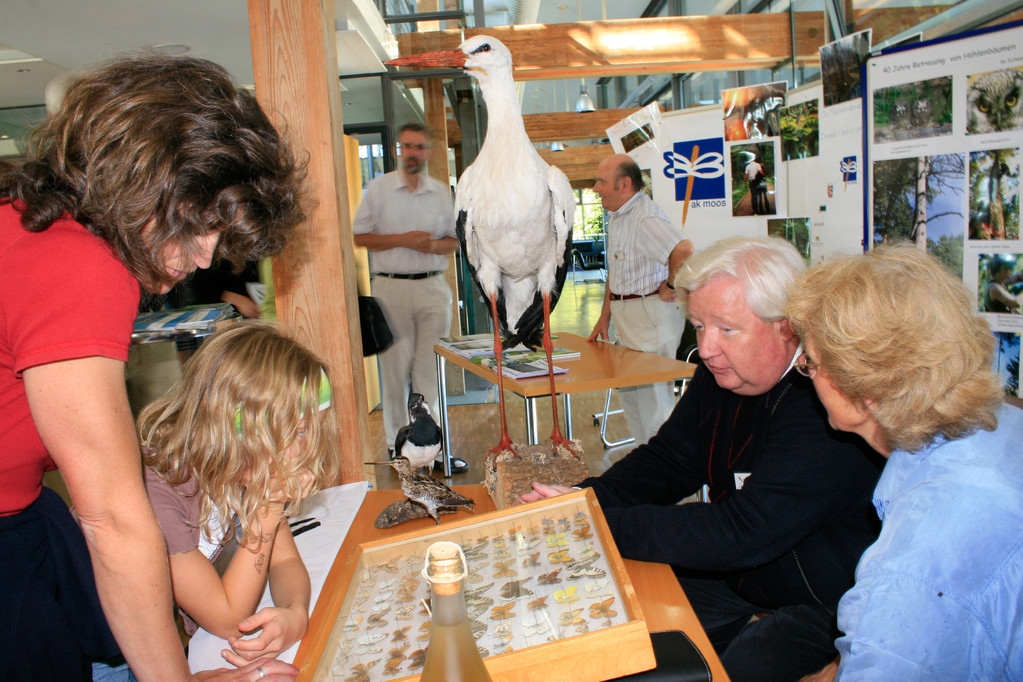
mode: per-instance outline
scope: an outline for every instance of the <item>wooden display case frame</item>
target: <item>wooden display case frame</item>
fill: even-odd
[[[484,657],[486,667],[496,682],[595,682],[651,669],[656,663],[640,604],[601,510],[591,490],[587,489],[526,505],[485,513],[434,527],[361,544],[356,551],[335,559],[312,616],[309,629],[294,660],[301,670],[297,680],[304,682],[339,679],[378,680],[389,655],[380,652],[371,669],[363,668],[364,676],[347,670],[336,676],[333,671],[341,645],[351,646],[356,594],[366,595],[365,584],[376,585],[376,569],[396,566],[409,579],[422,568],[422,559],[415,561],[433,541],[446,540],[461,542],[468,537],[501,538],[521,528],[530,528],[539,521],[587,518],[592,530],[591,547],[598,546],[615,595],[616,622],[603,626],[599,621],[588,631]],[[549,565],[532,570],[516,557],[516,568],[535,586]],[[408,674],[386,677],[387,682],[409,682],[420,678],[406,666],[395,666]],[[389,600],[383,597],[382,588],[377,588],[373,603],[387,609]],[[546,533],[540,549],[557,551]],[[393,644],[388,637],[380,642],[383,651]],[[583,591],[582,577],[574,589]]]

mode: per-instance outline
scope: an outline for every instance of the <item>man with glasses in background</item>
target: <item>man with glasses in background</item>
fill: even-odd
[[[393,345],[378,355],[381,371],[384,433],[391,458],[398,429],[409,422],[408,399],[410,391],[422,393],[435,416],[438,411],[438,388],[433,347],[441,337],[448,336],[452,319],[452,293],[443,274],[447,267],[449,254],[458,249],[450,189],[425,173],[430,146],[428,129],[418,123],[407,123],[399,129],[396,150],[398,169],[372,180],[367,186],[353,225],[354,243],[371,251],[372,293],[383,309],[394,337]],[[452,457],[452,473],[462,473],[468,468],[464,460]]]
[[[701,365],[669,418],[647,445],[641,445],[599,477],[588,478],[578,485],[594,489],[622,557],[670,564],[733,682],[799,679],[835,659],[837,600],[851,586],[858,557],[875,540],[879,527],[870,499],[882,463],[861,440],[831,429],[810,380],[793,368],[802,348],[784,316],[789,287],[805,266],[794,246],[779,238],[724,239],[689,258],[674,279],[677,293],[688,302],[688,315],[697,332]],[[526,502],[566,492],[567,488],[537,484],[522,500]],[[677,502],[708,485],[710,504]]]

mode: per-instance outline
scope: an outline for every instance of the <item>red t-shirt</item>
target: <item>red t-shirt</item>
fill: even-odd
[[[114,254],[107,243],[70,218],[61,219],[41,233],[30,233],[21,226],[19,216],[11,204],[0,205],[0,516],[15,513],[30,505],[39,495],[43,473],[56,467],[40,440],[30,413],[22,378],[23,370],[38,365],[86,357],[99,356],[126,361],[139,299],[139,284]]]

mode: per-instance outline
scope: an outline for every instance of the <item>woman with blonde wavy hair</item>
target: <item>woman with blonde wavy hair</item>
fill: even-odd
[[[180,380],[167,394],[145,408],[138,418],[149,495],[166,540],[175,601],[186,617],[186,629],[191,634],[197,625],[229,641],[236,654],[247,660],[278,655],[306,634],[311,586],[286,520],[304,497],[332,483],[338,474],[336,423],[328,411],[332,393],[322,362],[272,324],[243,321],[211,337],[188,363]],[[232,534],[237,521],[239,547],[221,577],[211,564]],[[276,606],[255,612],[268,580]],[[241,640],[241,634],[261,630],[256,638]]]
[[[1023,465],[1019,441],[1023,431],[1023,412],[1003,403],[1000,383],[990,368],[995,340],[966,288],[936,260],[910,245],[898,245],[827,263],[809,270],[789,297],[788,318],[805,343],[795,368],[811,378],[834,428],[859,434],[888,460],[874,493],[874,504],[883,523],[879,539],[865,551],[857,566],[855,583],[839,603],[839,659],[812,679],[985,680],[1020,679],[1023,674],[1023,643],[1018,624],[1023,616]]]

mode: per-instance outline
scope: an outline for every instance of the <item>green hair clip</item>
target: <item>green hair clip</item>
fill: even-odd
[[[318,411],[322,411],[330,407],[332,403],[332,389],[329,380],[325,371],[321,367],[321,377],[319,385],[318,398]],[[234,420],[236,432],[241,435],[243,431],[243,414],[242,407],[238,406],[235,411]],[[305,404],[305,399],[307,380],[305,380],[301,389],[300,398],[301,403]],[[302,413],[301,417],[305,417],[304,413]]]

